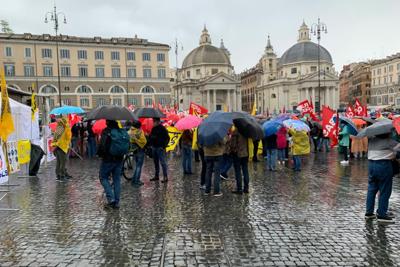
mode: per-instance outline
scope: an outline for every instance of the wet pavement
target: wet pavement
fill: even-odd
[[[147,160],[143,173],[144,186],[138,190],[123,180],[120,210],[103,210],[104,195],[98,178],[98,160],[88,161],[70,160],[68,167],[74,178],[68,183],[55,182],[53,164],[43,169],[38,178],[15,178],[11,181],[22,184],[0,201],[0,207],[18,208],[19,211],[0,211],[0,266],[258,266],[400,266],[400,228],[398,224],[384,226],[376,222],[366,223],[363,217],[367,184],[367,160],[354,160],[347,168],[338,165],[336,153],[310,154],[300,174],[280,165],[276,173],[267,172],[263,163],[250,164],[251,187],[249,195],[234,195],[229,192],[235,188],[233,180],[224,181],[222,187],[223,197],[204,196],[199,189],[199,165],[195,164],[195,174],[183,177],[179,158],[169,158],[170,181],[166,185],[149,181],[153,173],[152,161]],[[400,178],[395,178],[390,207],[399,217],[400,203]]]

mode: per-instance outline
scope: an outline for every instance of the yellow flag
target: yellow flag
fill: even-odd
[[[31,100],[31,107],[32,117],[32,121],[34,121],[36,112],[37,112],[38,108],[36,102],[36,94],[34,93],[32,93]],[[34,84],[31,85],[34,86]],[[32,88],[34,88],[33,86]]]
[[[0,85],[1,89],[1,103],[0,124],[0,136],[3,141],[6,141],[8,137],[14,130],[14,124],[13,119],[11,114],[11,110],[9,100],[8,94],[5,77],[3,68],[0,68],[0,77],[1,81]]]
[[[198,150],[197,138],[198,132],[198,128],[195,128],[193,132],[192,146],[192,150]]]
[[[255,116],[257,112],[256,99],[256,94],[255,96],[253,106],[251,113],[251,115]]]
[[[174,127],[170,126],[168,126],[167,129],[170,139],[169,143],[166,149],[167,152],[172,151],[173,151],[179,142],[179,140],[182,134],[183,133]]]

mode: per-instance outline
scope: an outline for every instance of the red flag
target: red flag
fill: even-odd
[[[314,109],[313,100],[312,102],[312,98],[310,95],[310,99],[309,103],[311,108]]]
[[[354,112],[356,116],[364,116],[365,112],[364,113],[364,108],[358,99],[356,97],[354,108]]]
[[[364,116],[367,117],[368,117],[368,113],[367,106],[363,106],[364,110]]]
[[[302,116],[306,115],[304,114],[309,114],[311,118],[315,121],[319,121],[319,120],[314,111],[314,108],[312,104],[308,100],[304,100],[298,104],[297,110],[299,110],[300,111]]]
[[[393,125],[395,128],[398,134],[400,134],[400,117],[398,117],[393,120]]]
[[[198,116],[203,114],[207,114],[208,112],[208,110],[204,107],[192,102],[190,102],[189,110],[189,114],[192,115]]]
[[[158,103],[158,109],[163,112],[164,112],[164,108],[163,108],[162,104]]]
[[[323,105],[322,112],[322,122],[323,134],[325,137],[329,137],[331,141],[331,147],[337,146],[338,142],[338,133],[339,123],[338,114],[333,110],[328,107],[324,106]]]
[[[355,116],[355,112],[353,106],[349,104],[346,109],[346,114],[345,112],[346,117],[351,118],[353,118]]]

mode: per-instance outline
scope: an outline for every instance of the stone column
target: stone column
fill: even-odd
[[[216,106],[217,102],[216,99],[217,101],[216,96],[216,89],[214,89],[213,92],[213,111],[216,111]]]
[[[230,91],[228,88],[227,93],[227,99],[228,111],[233,111],[232,107],[231,106],[231,100]]]
[[[335,87],[332,87],[333,91],[332,89],[333,92],[332,97],[332,108],[335,109],[336,107],[336,92]]]
[[[315,96],[315,87],[313,87],[312,90],[312,98],[313,104],[315,107],[315,101],[316,103]]]
[[[234,102],[232,111],[237,111],[237,92],[235,87],[233,95],[234,97],[234,101],[233,99]]]
[[[306,99],[309,100],[310,99],[309,94],[309,88],[305,88],[306,92]]]
[[[211,111],[210,108],[210,90],[207,90],[207,108],[210,112]]]

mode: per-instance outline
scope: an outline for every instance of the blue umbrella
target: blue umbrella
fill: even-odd
[[[295,130],[296,131],[305,131],[309,132],[310,131],[310,127],[304,122],[300,120],[296,120],[290,119],[289,120],[285,120],[283,123],[287,128],[291,128]]]
[[[229,130],[233,124],[233,117],[232,113],[216,111],[210,114],[203,122],[198,129],[198,141],[200,145],[211,146],[217,143],[222,140],[227,134]]]
[[[352,120],[352,119],[349,118],[341,115],[340,114],[339,118],[341,122],[347,124],[349,127],[350,131],[350,135],[355,135],[355,137],[358,133],[358,131],[356,126]]]
[[[282,126],[282,122],[281,122],[277,120],[271,120],[264,123],[263,126],[264,133],[266,137],[276,134],[278,131]]]
[[[55,108],[49,113],[52,115],[59,115],[76,114],[85,113],[85,112],[82,108],[74,106],[64,106],[56,108]]]

